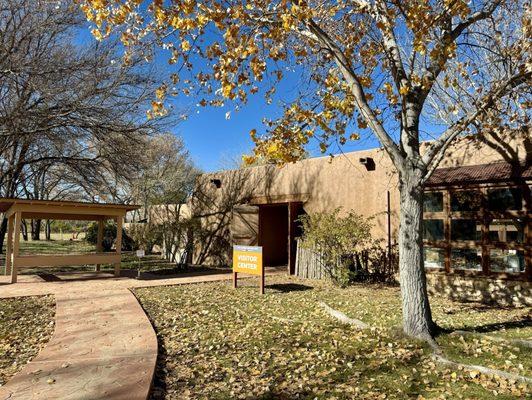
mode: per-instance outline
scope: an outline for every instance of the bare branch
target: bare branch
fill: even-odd
[[[450,143],[480,116],[484,113],[499,99],[505,96],[513,89],[524,83],[530,83],[532,76],[532,68],[528,67],[526,71],[523,67],[523,72],[516,74],[499,84],[494,86],[492,90],[481,100],[476,108],[470,113],[466,115],[450,127],[436,140],[430,144],[422,158],[424,163],[429,167],[423,181],[426,181],[437,167]]]
[[[464,31],[474,24],[480,21],[488,18],[492,16],[502,2],[502,0],[495,0],[482,9],[470,15],[466,20],[456,25],[452,30],[444,29],[444,33],[434,46],[445,46],[445,45],[456,41]],[[447,60],[442,52],[440,56],[433,60],[427,69],[423,77],[423,81],[425,82],[423,93],[425,98],[431,90],[434,83],[444,68]]]

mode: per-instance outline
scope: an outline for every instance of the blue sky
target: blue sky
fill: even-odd
[[[278,101],[289,101],[294,95],[298,86],[298,74],[286,75],[277,90],[274,101],[271,105],[266,104],[262,92],[249,96],[248,103],[236,111],[233,104],[229,103],[221,108],[196,106],[199,99],[182,95],[169,101],[175,113],[181,114],[186,110],[187,119],[176,124],[170,131],[176,135],[182,138],[196,165],[202,170],[208,172],[235,167],[243,154],[250,154],[254,146],[249,134],[252,129],[256,129],[259,133],[264,131],[262,121],[263,117],[275,118],[281,115]],[[349,151],[377,147],[380,143],[371,135],[355,142],[350,141],[341,147],[333,144],[329,149],[327,154],[338,154]],[[88,27],[79,31],[76,40],[76,44],[83,46],[95,40]],[[159,54],[154,61],[162,74],[169,74],[173,72],[172,67],[167,64],[167,56]],[[318,141],[310,142],[307,150],[311,156],[322,156]],[[225,116],[229,111],[230,117]]]
[[[276,87],[276,91],[271,104],[267,104],[262,89],[270,87],[265,83],[257,94],[249,94],[247,104],[241,105],[239,110],[235,110],[235,104],[228,100],[223,107],[203,107],[196,105],[201,98],[188,97],[184,95],[180,95],[172,101],[175,112],[186,110],[187,119],[176,125],[172,132],[182,138],[194,161],[198,167],[207,172],[215,171],[221,169],[234,168],[241,159],[242,154],[251,154],[254,145],[248,133],[255,128],[260,135],[265,130],[262,122],[263,118],[276,119],[282,115],[282,109],[281,104],[290,102],[297,97],[301,86],[301,72],[285,70],[283,79]],[[338,154],[342,151],[349,151],[379,146],[377,141],[373,137],[355,142],[349,142],[339,148],[333,144],[329,149],[328,153]],[[175,72],[167,63],[166,54],[156,57],[157,66],[161,68],[168,73]],[[307,150],[311,156],[322,156],[319,147],[319,141],[309,142]],[[203,59],[196,64],[195,73],[202,67]]]
[[[215,171],[221,169],[234,168],[236,163],[240,161],[243,154],[251,154],[254,145],[248,133],[255,128],[259,134],[265,131],[262,121],[263,118],[276,119],[282,115],[282,109],[281,104],[288,103],[297,96],[302,85],[300,81],[301,74],[297,72],[291,72],[285,71],[284,79],[276,87],[276,93],[271,104],[267,104],[264,98],[262,90],[257,94],[248,96],[248,102],[235,111],[235,105],[229,101],[222,107],[206,107],[196,106],[200,98],[188,97],[182,95],[175,99],[172,104],[176,112],[183,109],[187,110],[187,119],[176,125],[172,132],[182,138],[192,157],[197,166],[207,172]],[[373,135],[369,134],[356,141],[348,141],[344,146],[332,143],[326,154],[339,154],[343,152],[378,147],[379,143]],[[319,143],[317,139],[309,143],[307,150],[311,156],[323,156],[320,150]],[[162,58],[159,65],[166,66],[166,59]]]
[[[279,115],[279,108],[274,105],[266,105],[261,94],[251,96],[247,105],[243,106],[238,112],[234,112],[234,107],[228,106],[222,108],[204,107],[196,107],[194,99],[188,99],[188,103],[192,111],[188,115],[188,119],[180,123],[173,129],[174,134],[181,136],[197,166],[206,171],[213,171],[230,167],[232,161],[238,161],[243,154],[250,153],[253,148],[253,143],[250,138],[249,131],[254,128],[260,132],[262,127],[262,117],[274,117]],[[344,145],[341,150],[333,145],[329,150],[333,153],[338,153],[342,150],[349,151],[374,147],[378,146],[378,142],[373,138],[362,138],[361,140]],[[320,156],[318,142],[310,143],[308,150],[312,156]],[[180,99],[176,106],[187,104],[185,99]],[[286,80],[285,85],[293,84],[295,80]],[[226,112],[230,112],[230,118],[226,119]],[[283,92],[279,90],[279,96],[283,97]]]
[[[255,95],[250,95],[247,104],[242,106],[240,110],[236,111],[233,104],[229,103],[220,108],[196,106],[199,99],[182,95],[170,101],[175,113],[183,114],[186,109],[187,119],[176,124],[171,130],[176,135],[182,138],[192,158],[197,166],[204,171],[209,172],[232,167],[240,160],[242,155],[252,153],[253,143],[249,135],[250,130],[256,129],[259,134],[264,131],[262,120],[265,117],[273,119],[281,115],[281,109],[278,105],[280,101],[288,102],[295,97],[299,83],[299,75],[295,72],[290,75],[286,73],[284,79],[278,87],[272,104],[267,106],[261,91]],[[344,152],[379,147],[379,142],[369,130],[352,129],[362,134],[361,139],[356,141],[348,141],[345,145],[333,144],[329,147],[327,154],[340,154]],[[421,139],[428,139],[443,128],[422,119],[421,124]],[[154,62],[160,73],[165,75],[176,71],[167,64],[167,54],[158,53]],[[95,40],[90,33],[90,27],[80,31],[76,40],[77,44],[83,45]],[[319,144],[316,140],[308,145],[307,151],[311,156],[323,156],[319,149]],[[396,136],[390,129],[385,122],[391,136]],[[229,111],[231,118],[226,118]]]
[[[172,133],[182,138],[194,162],[201,170],[208,172],[235,167],[243,154],[250,154],[253,149],[253,143],[248,133],[254,128],[260,133],[265,131],[261,120],[265,117],[273,119],[282,115],[279,102],[288,102],[296,96],[299,83],[299,75],[295,73],[285,73],[285,77],[277,89],[274,101],[271,105],[266,104],[261,90],[257,95],[249,95],[248,103],[236,111],[233,104],[229,102],[222,108],[196,106],[199,98],[180,95],[169,102],[176,114],[181,115],[185,111],[187,119],[177,123],[171,129]],[[359,129],[353,129],[362,134],[361,139],[356,141],[348,141],[345,145],[333,144],[329,147],[326,155],[378,147],[380,144],[373,134],[367,130],[361,133]],[[175,71],[167,62],[167,54],[158,53],[154,62],[160,74],[167,75]],[[77,44],[84,45],[94,40],[87,25],[87,29],[82,29],[76,39]],[[424,121],[421,121],[421,136],[425,139],[430,138],[429,132],[434,132],[442,129]],[[311,156],[323,156],[319,148],[319,144],[316,140],[308,145],[307,151]],[[226,118],[229,111],[230,117]]]

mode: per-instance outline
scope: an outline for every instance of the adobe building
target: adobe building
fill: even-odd
[[[460,296],[461,288],[469,287],[464,295],[470,299],[489,300],[476,289],[480,281],[482,286],[500,281],[508,303],[531,303],[530,282],[532,275],[530,243],[532,239],[530,187],[532,183],[531,146],[529,132],[509,138],[493,136],[481,140],[470,137],[462,138],[449,147],[443,160],[426,186],[424,225],[426,266],[432,287]],[[399,205],[398,178],[390,159],[382,148],[347,153],[340,156],[311,158],[281,167],[268,165],[204,174],[199,178],[192,211],[201,221],[201,233],[195,237],[195,263],[229,265],[232,244],[262,245],[265,266],[286,265],[290,275],[295,271],[296,238],[301,235],[297,220],[302,214],[329,211],[337,208],[374,218],[373,236],[390,245],[395,245],[399,223]],[[509,285],[517,288],[508,292]]]

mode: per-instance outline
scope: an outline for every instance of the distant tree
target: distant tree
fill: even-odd
[[[20,195],[28,199],[45,200],[56,200],[75,199],[80,198],[80,189],[78,185],[69,181],[69,170],[65,168],[61,164],[57,165],[53,160],[39,163],[33,163],[24,168],[21,177],[20,182],[21,190]],[[31,222],[31,236],[32,240],[40,240],[42,220],[34,218]],[[51,228],[51,220],[45,220],[45,230],[46,240],[50,240]]]
[[[167,121],[146,120],[145,112],[150,109],[152,92],[159,84],[152,68],[139,67],[138,60],[133,60],[127,68],[121,65],[118,42],[100,44],[95,41],[81,45],[75,44],[86,21],[78,7],[49,1],[17,0],[0,0],[0,197],[25,197],[37,199],[57,199],[72,198],[103,201],[117,198],[109,181],[116,182],[129,179],[146,137],[162,129]],[[0,227],[0,251],[4,238],[7,224],[4,218]],[[40,230],[40,220],[33,222],[33,237],[37,240]]]
[[[139,160],[137,172],[131,181],[131,187],[129,191],[141,205],[146,206],[157,204],[170,204],[185,203],[192,192],[195,178],[198,172],[191,159],[189,154],[180,138],[170,133],[163,133],[147,138],[143,147],[144,151]]]
[[[126,60],[138,51],[150,58],[156,45],[168,51],[170,63],[177,67],[172,83],[158,88],[152,114],[164,113],[164,99],[170,88],[181,82],[182,93],[199,96],[199,104],[219,106],[229,101],[245,104],[250,94],[263,90],[270,101],[279,81],[293,70],[309,83],[294,100],[284,103],[284,115],[276,121],[265,120],[266,133],[260,136],[254,129],[251,134],[256,143],[255,153],[283,163],[298,160],[310,138],[319,138],[324,153],[331,138],[338,138],[340,144],[359,137],[361,132],[371,131],[377,137],[396,167],[399,178],[401,220],[399,233],[400,277],[403,300],[403,324],[406,334],[431,341],[437,327],[433,321],[427,293],[422,251],[422,207],[423,187],[455,138],[466,133],[484,134],[496,130],[512,130],[529,125],[532,65],[530,61],[531,5],[525,0],[443,1],[422,0],[286,1],[249,0],[245,2],[225,0],[193,1],[83,0],[81,4],[89,20],[95,24],[94,34],[98,39],[117,32],[126,48]],[[422,120],[430,127],[434,140],[422,153],[420,143],[423,136],[420,124]]]
[[[145,151],[140,161],[136,177],[131,180],[131,187],[126,191],[132,194],[132,201],[143,206],[139,218],[146,221],[147,225],[132,227],[132,237],[149,252],[156,243],[162,245],[166,258],[176,262],[177,252],[187,246],[191,215],[186,204],[193,192],[196,178],[199,172],[193,163],[181,139],[171,133],[155,135],[147,140],[144,147]]]

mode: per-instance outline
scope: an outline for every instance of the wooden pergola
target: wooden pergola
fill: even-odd
[[[11,274],[11,283],[17,282],[18,270],[24,268],[95,264],[98,272],[101,264],[113,264],[115,277],[120,275],[123,220],[127,212],[141,208],[135,205],[88,203],[83,202],[35,200],[4,198],[0,198],[0,212],[3,212],[8,220],[5,274]],[[23,219],[81,220],[98,221],[96,253],[49,255],[20,255],[20,228]],[[104,222],[111,219],[116,220],[117,226],[116,252],[104,252],[102,245],[104,230]]]

